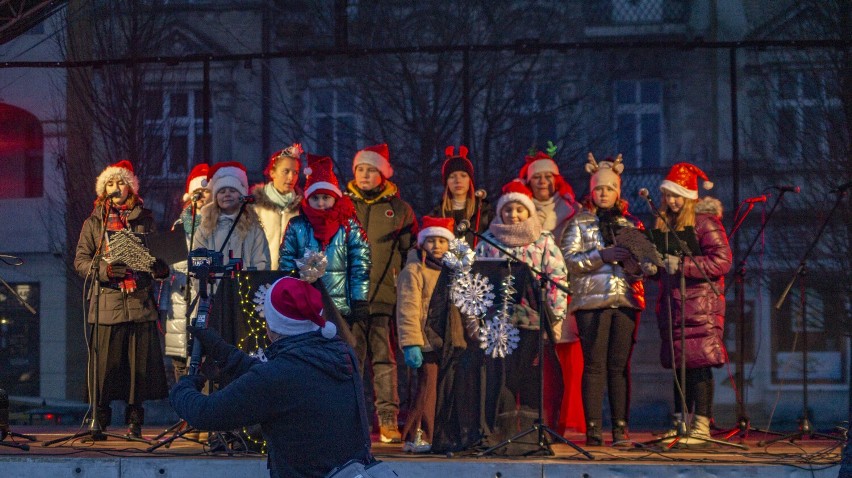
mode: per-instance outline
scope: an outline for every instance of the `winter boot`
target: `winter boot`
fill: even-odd
[[[613,446],[629,446],[631,443],[627,431],[627,422],[624,420],[614,420],[612,430]]]
[[[587,422],[586,439],[586,446],[602,446],[603,444],[602,432],[597,422],[590,421]]]
[[[379,415],[380,435],[380,441],[383,443],[401,443],[402,439],[398,428],[398,424],[396,415],[392,413],[384,413]]]
[[[98,406],[96,410],[97,419],[100,426],[103,431],[106,431],[109,426],[111,425],[112,413],[111,407],[108,404],[106,407]]]
[[[705,447],[712,444],[704,439],[711,439],[710,430],[710,418],[705,416],[695,415],[693,418],[689,435],[679,442],[682,444],[689,447]]]
[[[140,405],[128,404],[125,411],[125,421],[128,426],[128,431],[127,435],[133,438],[141,438],[142,434],[142,425],[144,422],[144,408]]]

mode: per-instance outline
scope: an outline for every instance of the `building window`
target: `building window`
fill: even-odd
[[[615,82],[615,101],[617,152],[622,153],[627,161],[637,167],[658,167],[662,164],[663,152],[663,111],[662,82],[658,80],[621,80]]]
[[[556,97],[556,85],[549,82],[527,82],[513,83],[510,94],[515,96],[516,111],[512,116],[512,121],[515,143],[524,149],[534,147],[543,151],[548,141],[557,141],[557,130],[556,111],[547,105],[554,105]]]
[[[36,310],[39,310],[40,288],[38,283],[10,283],[11,291],[5,287],[0,287],[0,383],[9,395],[39,396],[40,368],[40,315],[34,315],[19,301],[18,296]]]
[[[162,158],[160,170],[154,170],[154,175],[162,177],[184,178],[192,166],[203,161],[203,99],[200,91],[179,91],[149,90],[145,93],[144,105],[145,125],[150,137],[155,138],[150,144],[149,158]]]
[[[612,19],[614,23],[628,24],[645,23],[658,23],[663,21],[664,15],[664,4],[663,0],[612,0]]]
[[[0,102],[0,199],[41,197],[43,193],[43,132],[40,120],[29,112],[20,108]]]
[[[344,87],[320,87],[311,90],[311,116],[310,123],[313,129],[316,153],[321,155],[330,157],[340,164],[352,158],[357,150],[357,119],[353,94]]]
[[[808,70],[809,71],[786,71],[777,73],[774,78],[775,97],[773,102],[777,120],[777,156],[792,161],[802,159],[836,158],[844,156],[842,135],[834,133],[842,117],[840,100],[836,95],[839,90],[835,85],[832,74],[824,72]]]

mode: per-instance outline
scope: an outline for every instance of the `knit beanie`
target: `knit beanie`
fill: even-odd
[[[441,172],[443,184],[446,185],[448,178],[453,172],[460,171],[466,172],[471,179],[473,179],[474,169],[472,164],[468,157],[468,148],[462,144],[459,148],[459,154],[455,155],[455,146],[448,146],[445,150],[445,154],[446,158],[442,166]]]
[[[620,175],[624,168],[622,161],[622,155],[620,154],[614,159],[608,157],[599,163],[596,162],[591,151],[588,156],[588,161],[584,169],[591,175],[590,180],[590,191],[594,191],[597,186],[608,186],[615,190],[621,198],[621,179]]]

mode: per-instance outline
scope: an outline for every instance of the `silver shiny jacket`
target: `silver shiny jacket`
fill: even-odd
[[[569,272],[572,294],[569,311],[625,307],[643,310],[645,305],[642,276],[627,275],[621,265],[602,262],[599,250],[605,247],[597,215],[586,210],[582,210],[575,215],[568,225],[562,240],[561,249]],[[642,227],[638,220],[632,221],[622,217],[619,224],[631,227]]]

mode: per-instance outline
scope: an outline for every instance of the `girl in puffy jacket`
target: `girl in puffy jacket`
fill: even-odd
[[[288,225],[281,245],[279,269],[287,274],[298,274],[300,269],[296,261],[303,258],[307,251],[324,252],[328,263],[322,281],[339,312],[350,321],[369,318],[368,296],[371,261],[369,245],[360,223],[357,219],[352,201],[341,193],[338,181],[332,169],[333,165],[330,157],[323,157],[307,154],[305,195],[301,205],[301,214],[291,219]]]
[[[586,171],[592,174],[590,181],[590,196],[584,204],[585,208],[576,214],[569,224],[562,241],[562,251],[569,271],[572,293],[569,311],[575,314],[583,351],[584,367],[582,382],[582,396],[586,422],[586,444],[592,446],[603,445],[601,429],[603,395],[605,386],[608,391],[612,424],[613,444],[627,443],[627,428],[630,392],[630,359],[634,345],[639,317],[644,306],[643,269],[627,248],[616,245],[615,234],[621,228],[642,228],[642,224],[627,212],[627,202],[620,197],[622,164],[620,155],[614,160],[608,158],[598,164],[590,152]]]
[[[665,248],[666,270],[659,273],[660,291],[657,306],[657,316],[661,339],[661,363],[666,368],[679,367],[684,357],[686,369],[683,389],[687,410],[683,410],[680,392],[675,384],[675,421],[685,420],[685,413],[693,413],[690,436],[678,442],[687,445],[700,445],[706,443],[701,438],[710,438],[709,430],[714,390],[713,368],[722,366],[728,359],[723,339],[725,304],[723,276],[729,271],[732,263],[732,254],[724,228],[720,220],[722,215],[721,203],[716,199],[707,197],[698,200],[697,178],[701,177],[707,190],[713,186],[703,171],[690,163],[679,163],[674,165],[660,187],[664,199],[660,213],[668,222],[658,219],[652,234],[655,243]],[[678,255],[678,242],[668,234],[670,224],[690,248],[694,257],[684,257],[682,263]],[[686,287],[685,304],[681,295],[679,278],[681,273],[685,276]],[[714,293],[710,283],[706,282],[702,270],[712,282],[719,294]],[[681,341],[681,324],[685,326],[683,347]]]

